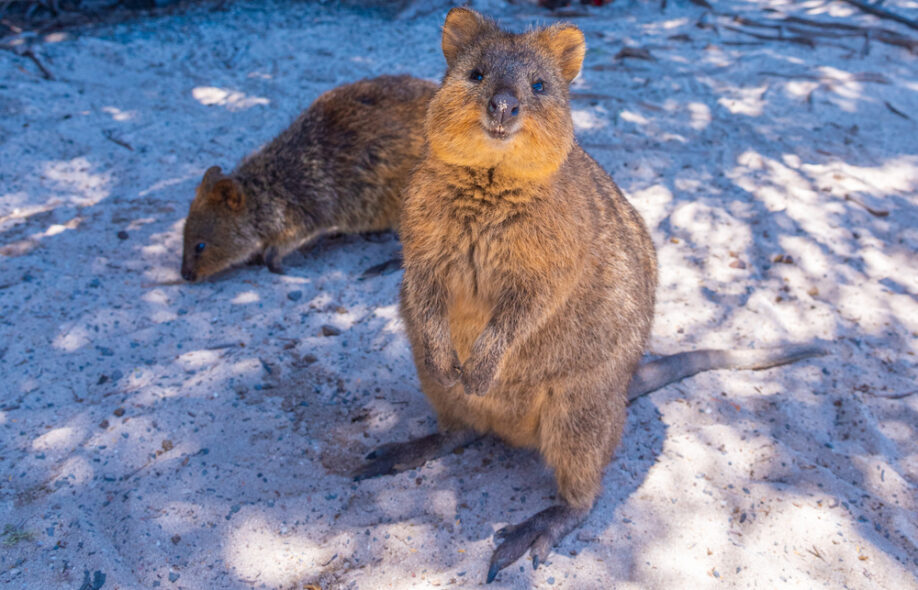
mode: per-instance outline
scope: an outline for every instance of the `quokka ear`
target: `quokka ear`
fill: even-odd
[[[494,23],[473,10],[462,7],[454,7],[449,12],[443,25],[442,48],[448,66],[452,66],[461,50],[475,40],[482,32],[496,28]]]
[[[580,72],[586,49],[585,38],[580,29],[575,26],[561,23],[549,27],[539,32],[540,41],[545,45],[554,56],[561,70],[562,75],[569,84]]]
[[[212,187],[215,182],[224,176],[222,170],[220,166],[213,166],[208,168],[204,175],[202,180],[202,184],[206,187]]]
[[[241,187],[233,178],[225,176],[215,182],[209,193],[211,199],[215,200],[224,205],[229,209],[237,212],[241,210],[245,203],[245,197]]]

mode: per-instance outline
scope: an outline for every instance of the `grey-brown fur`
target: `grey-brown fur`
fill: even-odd
[[[423,123],[427,106],[437,85],[407,76],[383,76],[335,88],[322,95],[279,136],[246,159],[228,176],[217,167],[209,169],[199,186],[185,225],[182,276],[194,281],[261,254],[271,270],[279,271],[282,257],[321,233],[378,231],[397,227],[404,183],[423,152]]]

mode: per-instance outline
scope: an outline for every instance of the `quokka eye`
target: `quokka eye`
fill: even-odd
[[[203,252],[206,248],[206,244],[202,242],[195,245],[195,252],[199,254]]]
[[[469,77],[473,81],[479,82],[483,80],[484,76],[483,75],[480,71],[476,69],[471,72]]]
[[[531,87],[534,93],[543,93],[545,88],[544,87],[544,82],[540,80],[537,81],[532,83]]]

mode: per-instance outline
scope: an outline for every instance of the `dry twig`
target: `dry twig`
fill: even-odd
[[[905,25],[915,30],[918,30],[918,21],[913,20],[888,10],[879,6],[880,2],[868,3],[861,0],[841,0],[877,17],[895,21]]]
[[[888,101],[884,101],[886,107],[893,113],[910,121],[910,117],[906,114],[895,107]]]
[[[112,132],[105,130],[101,132],[105,138],[120,146],[132,151],[135,149],[128,143],[113,136]]]
[[[9,45],[0,45],[0,48],[11,52],[20,57],[26,58],[32,61],[40,71],[43,78],[47,80],[53,80],[55,79],[53,75],[42,63],[31,49],[18,50],[14,47]]]

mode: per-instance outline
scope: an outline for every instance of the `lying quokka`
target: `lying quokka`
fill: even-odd
[[[642,219],[606,172],[575,143],[569,103],[569,84],[579,72],[585,51],[584,35],[576,27],[561,24],[513,35],[471,10],[456,7],[448,13],[441,43],[448,67],[441,87],[431,101],[425,125],[428,150],[407,187],[400,228],[405,269],[401,291],[401,310],[422,388],[437,413],[440,432],[408,443],[386,445],[368,456],[372,461],[358,472],[357,479],[413,468],[491,431],[512,444],[536,448],[554,472],[561,501],[521,523],[501,530],[486,581],[529,550],[534,568],[547,557],[552,547],[587,516],[599,492],[604,469],[620,440],[628,400],[697,371],[728,366],[768,367],[820,352],[812,349],[732,353],[705,351],[676,355],[644,365],[633,379],[651,328],[657,275],[655,250]]]
[[[219,167],[208,168],[192,202],[184,229],[184,247],[181,276],[190,281],[201,279],[235,264],[261,257],[272,272],[282,272],[280,264],[284,256],[322,233],[378,231],[397,227],[404,185],[423,152],[423,128],[426,110],[437,85],[407,76],[383,76],[335,88],[321,95],[292,125],[259,151],[247,157],[233,172],[225,175]]]

